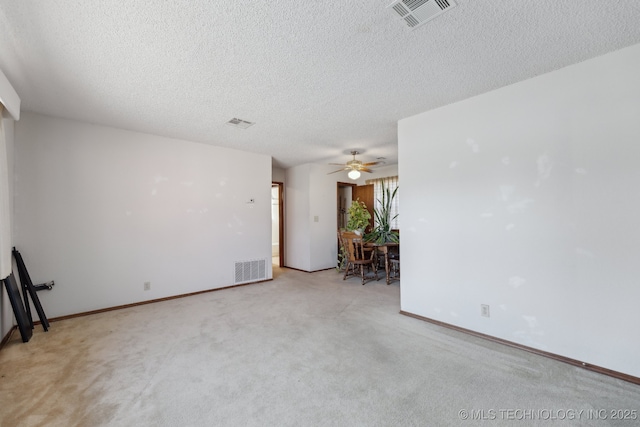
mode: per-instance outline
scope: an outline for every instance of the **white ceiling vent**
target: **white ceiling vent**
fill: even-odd
[[[251,122],[236,118],[232,118],[234,119],[229,120],[226,124],[243,129],[245,129],[255,124]]]
[[[457,5],[454,0],[396,0],[386,8],[390,8],[398,14],[405,22],[409,27],[413,29],[425,23]]]

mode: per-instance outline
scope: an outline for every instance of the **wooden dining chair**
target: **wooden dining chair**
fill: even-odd
[[[339,255],[338,260],[339,262],[338,267],[338,271],[342,271],[344,269],[348,271],[349,266],[348,259],[348,255],[346,249],[345,244],[342,237],[342,232],[345,230],[337,230],[338,246]]]
[[[377,268],[372,251],[365,251],[362,236],[352,232],[342,231],[341,236],[347,255],[347,263],[343,280],[346,280],[347,276],[352,275],[356,276],[358,269],[360,274],[362,285],[365,285],[365,266],[372,269],[376,280],[378,280]],[[349,273],[351,267],[352,274]]]

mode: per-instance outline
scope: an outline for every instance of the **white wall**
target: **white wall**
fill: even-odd
[[[16,125],[15,140],[16,173],[15,206],[15,241],[24,258],[34,283],[55,279],[54,291],[38,293],[47,315],[53,317],[181,294],[234,285],[234,262],[266,258],[268,267],[267,275],[271,278],[271,217],[270,213],[271,157],[155,136],[96,126],[25,113]],[[143,283],[151,281],[151,291],[143,291]]]
[[[286,178],[286,170],[281,168],[273,167],[272,168],[272,181],[275,182],[280,182],[284,183]]]
[[[9,182],[9,205],[11,229],[13,229],[14,222],[13,211],[13,205],[14,183],[13,179],[14,173],[14,121],[8,112],[4,116],[0,116],[0,120],[2,120],[2,124],[1,128],[4,133],[4,137],[6,148],[8,176],[10,177]],[[7,294],[4,285],[0,284],[0,340],[5,337],[14,325],[14,314]],[[14,240],[12,235],[11,240]]]
[[[10,117],[16,120],[20,120],[20,112],[21,100],[13,87],[1,69],[0,72],[0,102],[4,105],[8,112]]]
[[[310,271],[311,267],[311,225],[309,220],[310,216],[309,188],[311,164],[305,164],[287,169],[285,182],[284,197],[285,216],[286,220],[285,225],[285,266],[305,271]]]
[[[334,174],[327,174],[333,170],[329,165],[306,164],[286,169],[285,199],[285,241],[285,266],[306,271],[316,271],[335,267],[337,259],[337,181],[345,178]]]
[[[335,267],[337,262],[337,214],[338,174],[327,174],[335,169],[335,167],[326,165],[312,165],[309,190],[310,198],[311,262],[311,272]]]
[[[637,337],[640,265],[640,119],[640,45],[635,46],[404,120],[399,122],[399,167],[402,172],[402,235],[403,275],[401,291],[402,310],[628,374],[640,377],[640,342]],[[490,304],[491,318],[480,317],[480,304]]]
[[[0,69],[0,102],[6,108],[0,115],[2,122],[1,130],[4,134],[4,139],[6,148],[7,164],[7,168],[9,179],[9,189],[8,195],[10,215],[9,214],[10,228],[14,227],[13,226],[12,206],[13,200],[13,167],[14,123],[14,119],[19,121],[21,100],[11,84]],[[0,285],[0,341],[7,334],[14,324],[14,315],[7,295],[4,286]]]

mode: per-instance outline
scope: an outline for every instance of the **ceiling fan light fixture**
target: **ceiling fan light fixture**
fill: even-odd
[[[349,171],[348,173],[348,177],[353,180],[357,180],[361,176],[361,172],[373,173],[370,167],[382,162],[378,161],[364,163],[361,161],[356,159],[356,155],[360,153],[357,151],[351,151],[353,158],[352,160],[346,162],[346,164],[336,163],[329,163],[332,165],[343,166],[342,168],[329,173],[327,174],[332,174],[345,171]]]

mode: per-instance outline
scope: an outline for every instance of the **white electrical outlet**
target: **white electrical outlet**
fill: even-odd
[[[481,304],[481,316],[486,317],[490,317],[490,306],[486,304]]]
[[[151,289],[151,283],[149,282],[144,282],[144,290],[147,291]]]

